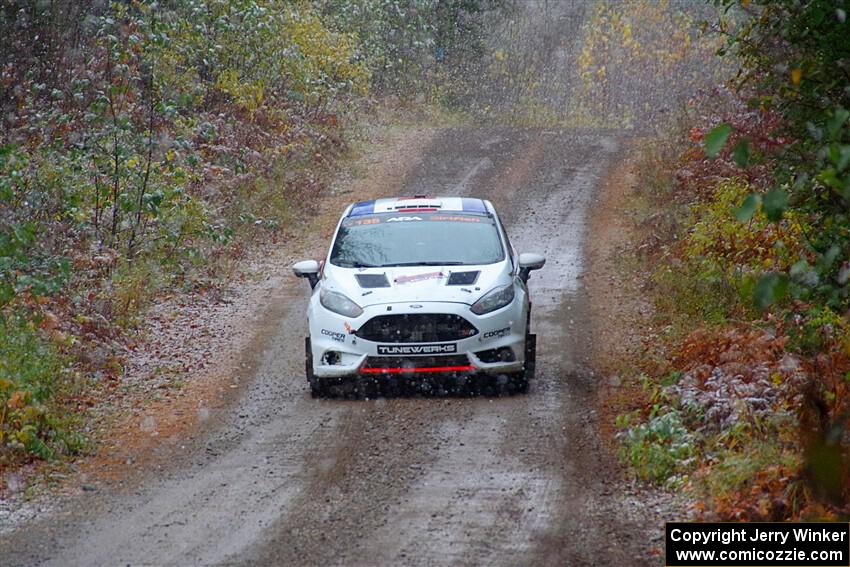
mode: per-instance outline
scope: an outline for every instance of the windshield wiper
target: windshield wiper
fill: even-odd
[[[424,261],[420,262],[409,262],[390,264],[383,265],[380,267],[399,267],[422,266],[438,266],[461,265],[465,265],[465,262],[455,261],[442,262],[428,261]]]
[[[342,262],[337,261],[337,266],[345,268],[379,268],[385,266],[380,265],[364,263],[355,261],[349,262],[348,261]]]

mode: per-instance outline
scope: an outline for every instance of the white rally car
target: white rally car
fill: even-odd
[[[539,254],[516,254],[491,202],[475,198],[438,198],[418,196],[358,202],[348,207],[339,222],[325,262],[306,260],[293,265],[294,274],[308,279],[313,290],[308,309],[309,336],[306,340],[306,374],[314,397],[327,395],[344,382],[357,384],[369,378],[399,379],[407,376],[440,375],[465,383],[488,374],[506,377],[516,390],[525,391],[534,372],[536,340],[530,329],[530,303],[526,284],[530,271],[542,268],[546,260]]]

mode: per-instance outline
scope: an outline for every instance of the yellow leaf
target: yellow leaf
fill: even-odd
[[[791,70],[791,79],[792,83],[796,86],[800,84],[802,76],[802,68],[795,68]]]
[[[27,393],[24,391],[18,390],[13,393],[11,397],[7,401],[7,407],[11,409],[18,409],[24,407],[26,403]]]

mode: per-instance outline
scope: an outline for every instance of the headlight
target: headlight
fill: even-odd
[[[327,290],[323,288],[320,293],[320,303],[327,309],[338,314],[353,318],[357,318],[363,313],[363,309],[346,296],[340,293]]]
[[[493,311],[503,307],[511,303],[514,300],[515,294],[513,283],[508,285],[496,288],[487,293],[471,306],[471,311],[479,316]]]

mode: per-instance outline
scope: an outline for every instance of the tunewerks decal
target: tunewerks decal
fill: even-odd
[[[457,344],[439,344],[437,345],[378,345],[377,350],[378,354],[383,355],[423,355],[457,353]]]

